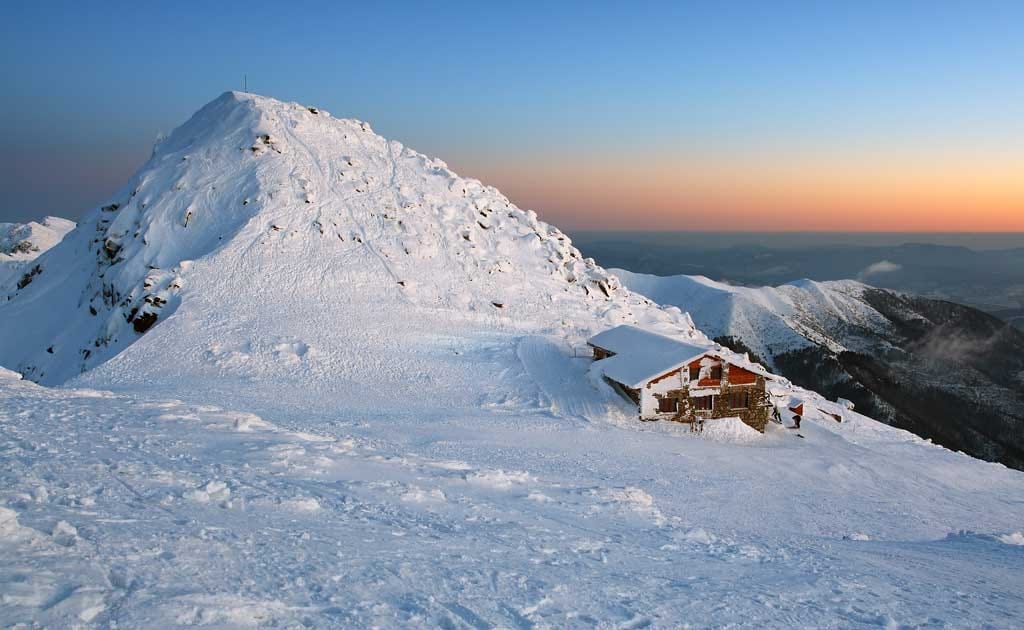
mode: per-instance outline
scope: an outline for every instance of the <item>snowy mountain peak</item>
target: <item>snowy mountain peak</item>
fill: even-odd
[[[734,416],[709,420],[698,432],[679,422],[639,422],[637,405],[603,379],[584,339],[621,323],[653,332],[647,354],[672,341],[715,348],[679,308],[657,306],[578,253],[565,235],[478,181],[458,177],[443,164],[376,135],[363,122],[335,119],[319,109],[227,92],[162,141],[124,189],[88,216],[0,297],[0,365],[26,374],[27,382],[0,367],[0,585],[0,626],[67,627],[275,626],[280,627],[674,627],[678,625],[756,627],[973,625],[1001,627],[1021,618],[1019,594],[1024,480],[1018,472],[971,459],[864,417],[847,402],[829,402],[780,378],[767,378],[763,399],[780,417],[761,434]],[[688,287],[777,306],[766,315],[816,307],[821,292],[791,286],[759,291],[695,280]],[[739,322],[740,300],[722,301],[721,317]],[[739,415],[750,399],[718,397]]]
[[[37,272],[33,262],[37,257],[57,244],[75,227],[75,222],[57,217],[47,216],[38,222],[32,221],[25,223],[0,223],[0,303],[6,300],[8,294],[17,290],[18,285],[31,281]]]
[[[60,242],[67,233],[75,227],[75,223],[69,220],[52,216],[47,216],[38,222],[32,221],[25,223],[0,223],[0,261],[18,261],[31,260]]]
[[[210,304],[195,320],[203,321],[239,302],[266,310],[279,301],[283,311],[274,326],[296,319],[295,305],[310,299],[310,309],[333,315],[323,325],[334,325],[352,315],[341,306],[361,292],[394,307],[393,312],[414,309],[437,310],[502,328],[538,327],[579,340],[605,325],[637,322],[694,340],[707,342],[678,309],[663,310],[619,286],[618,279],[583,257],[562,232],[515,206],[497,190],[451,172],[446,164],[376,135],[365,122],[334,118],[324,110],[245,93],[227,92],[207,105],[155,147],[151,158],[113,199],[88,214],[64,243],[38,260],[38,270],[9,293],[0,321],[41,321],[24,339],[0,341],[0,361],[43,383],[60,383],[115,356],[174,313],[187,299]]]

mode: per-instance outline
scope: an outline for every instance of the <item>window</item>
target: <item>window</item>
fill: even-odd
[[[714,406],[714,396],[704,396],[692,398],[693,408],[698,411],[711,411]]]
[[[678,399],[665,397],[658,399],[658,410],[662,413],[673,413],[677,411],[678,405]]]
[[[730,409],[745,409],[749,407],[749,392],[732,392],[730,395]]]
[[[710,374],[710,380],[721,381],[723,373],[723,369],[721,365],[717,366],[711,367]]]
[[[699,366],[689,366],[689,380],[694,381],[699,380],[700,370]]]

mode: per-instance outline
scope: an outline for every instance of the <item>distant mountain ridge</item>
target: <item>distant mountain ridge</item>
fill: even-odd
[[[74,221],[52,216],[48,216],[38,221],[32,221],[24,223],[0,223],[0,301],[5,300],[9,290],[16,290],[16,284],[26,278],[26,273],[31,277],[32,267],[29,263],[59,243],[76,225]]]
[[[65,235],[75,227],[75,222],[54,216],[47,216],[38,222],[34,221],[23,223],[0,223],[0,259],[27,260],[32,259],[51,248],[62,240]]]
[[[803,280],[774,287],[737,287],[698,276],[656,276],[613,270],[626,286],[662,304],[672,304],[689,312],[697,326],[715,339],[738,350],[746,350],[784,376],[829,398],[843,397],[855,401],[860,412],[978,457],[1024,470],[1024,334],[995,317],[968,306],[880,289],[855,281],[818,282]]]
[[[998,240],[988,239],[989,245],[1006,245],[1004,249],[976,249],[954,244],[932,244],[912,240],[926,235],[884,235],[804,234],[785,235],[776,233],[741,234],[707,233],[678,234],[582,232],[574,235],[574,241],[587,256],[592,256],[606,266],[661,276],[698,275],[745,286],[777,286],[804,277],[819,281],[856,279],[877,287],[969,305],[1024,328],[1024,248],[1012,246],[1024,240],[1024,235],[1008,235]],[[963,234],[964,243],[982,242]],[[888,242],[897,237],[911,240]]]

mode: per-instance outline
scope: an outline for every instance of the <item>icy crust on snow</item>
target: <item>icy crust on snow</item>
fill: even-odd
[[[871,330],[884,330],[889,324],[885,318],[861,298],[867,285],[851,280],[820,282],[803,279],[775,287],[744,287],[714,281],[706,277],[681,275],[664,277],[613,269],[613,273],[629,288],[661,304],[678,306],[687,309],[701,330],[712,337],[733,336],[750,341],[751,350],[767,360],[776,355],[821,344],[836,353],[859,348],[846,348],[834,338],[835,332],[847,326],[855,326]]]
[[[563,233],[513,205],[496,190],[452,173],[445,164],[375,135],[366,123],[334,118],[324,111],[248,94],[227,93],[209,104],[154,148],[153,157],[112,200],[89,214],[63,244],[38,258],[39,272],[0,309],[1,324],[29,321],[37,323],[17,339],[0,340],[0,362],[41,383],[59,384],[119,353],[153,326],[169,320],[184,299],[208,301],[211,311],[238,311],[236,321],[269,303],[293,304],[273,328],[282,330],[282,344],[308,344],[287,331],[296,318],[323,318],[325,326],[343,326],[354,293],[368,292],[395,311],[424,310],[443,311],[442,317],[553,331],[581,337],[614,323],[637,322],[700,342],[705,340],[678,310],[663,311],[620,287],[616,278],[582,256]],[[221,343],[222,360],[243,359],[245,340],[231,347]],[[300,363],[305,356],[301,345],[286,353]],[[209,345],[196,352],[221,352]]]

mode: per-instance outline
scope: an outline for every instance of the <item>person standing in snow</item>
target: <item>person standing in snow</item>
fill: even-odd
[[[789,409],[793,414],[792,418],[794,423],[794,428],[799,431],[804,410],[804,406],[802,402],[798,405],[789,407]]]

